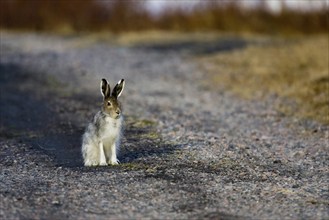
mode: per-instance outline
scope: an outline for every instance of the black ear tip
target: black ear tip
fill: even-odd
[[[117,85],[119,85],[123,84],[125,80],[124,79],[120,79],[122,80],[118,81]]]

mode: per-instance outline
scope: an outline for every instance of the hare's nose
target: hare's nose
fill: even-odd
[[[120,112],[121,114],[120,110],[116,110],[116,112],[119,116]]]

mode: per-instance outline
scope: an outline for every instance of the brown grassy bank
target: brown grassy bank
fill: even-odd
[[[273,44],[264,46],[258,45],[253,45],[241,50],[226,53],[222,53],[199,59],[201,64],[210,75],[213,83],[231,91],[245,98],[261,98],[271,94],[277,95],[280,97],[291,99],[296,101],[297,105],[296,107],[287,106],[280,102],[277,107],[282,112],[289,115],[295,115],[305,118],[311,118],[329,125],[329,74],[328,65],[329,61],[328,48],[328,39],[326,35],[311,37],[304,37],[292,40],[285,40],[279,39]]]

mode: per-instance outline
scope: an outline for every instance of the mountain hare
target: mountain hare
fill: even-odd
[[[111,94],[110,90],[110,86],[106,79],[102,79],[100,86],[101,92],[103,96],[103,104],[101,110],[95,115],[93,120],[88,126],[83,136],[82,145],[82,154],[84,161],[84,166],[105,166],[109,164],[114,165],[118,164],[119,162],[117,158],[117,149],[118,151],[123,120],[121,104],[117,99],[121,94],[124,88],[125,82],[122,78],[115,86]]]

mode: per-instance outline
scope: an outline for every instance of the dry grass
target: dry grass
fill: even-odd
[[[152,44],[168,44],[177,42],[192,41],[197,42],[214,41],[220,37],[224,37],[226,35],[216,32],[211,32],[203,33],[199,32],[187,33],[171,31],[152,30],[154,31],[131,32],[127,32],[120,34],[116,34],[116,43],[128,46],[138,45],[143,44],[143,45]]]
[[[107,31],[118,33],[133,31],[158,30],[187,32],[208,31],[223,31],[239,33],[267,33],[273,35],[281,35],[326,33],[328,28],[328,19],[327,21],[328,8],[324,1],[322,9],[310,11],[292,10],[284,7],[280,13],[272,13],[266,8],[264,4],[259,4],[258,7],[250,8],[244,8],[240,0],[232,1],[223,1],[205,0],[201,1],[190,10],[186,10],[183,8],[167,8],[157,16],[153,16],[145,7],[147,1],[139,0],[66,0],[0,0],[0,28],[12,30],[46,31],[60,33],[90,32]]]
[[[260,98],[270,94],[274,94],[284,98],[292,99],[296,101],[298,107],[296,109],[287,107],[281,104],[278,109],[288,114],[295,114],[300,117],[311,118],[329,125],[329,80],[328,65],[329,61],[328,52],[328,40],[327,36],[314,36],[291,40],[276,40],[273,44],[265,46],[257,45],[250,46],[245,49],[226,53],[221,53],[205,58],[201,58],[201,65],[210,73],[212,82],[241,96],[247,98]]]

